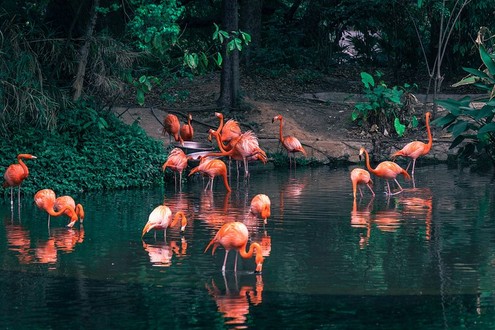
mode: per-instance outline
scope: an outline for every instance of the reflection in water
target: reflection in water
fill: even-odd
[[[216,201],[214,198],[214,193],[211,191],[203,191],[200,197],[198,217],[203,220],[211,227],[216,230],[220,228],[224,223],[235,221],[235,217],[231,212],[229,203],[231,195],[230,193],[225,194],[223,200],[217,199]]]
[[[30,233],[20,225],[12,224],[5,224],[8,246],[8,250],[15,252],[20,264],[40,263],[55,264],[57,260],[58,250],[67,253],[73,252],[76,245],[84,241],[84,229],[82,225],[80,228],[57,228],[51,230],[48,239],[37,239],[35,245],[31,246],[32,241],[30,237]]]
[[[153,266],[164,267],[168,267],[172,265],[172,258],[174,254],[179,257],[186,255],[187,247],[187,242],[185,237],[181,237],[181,242],[180,247],[175,240],[169,243],[165,242],[154,244],[147,243],[143,241],[143,247],[148,253],[151,262]]]
[[[371,232],[371,211],[373,204],[373,197],[366,206],[362,209],[358,209],[356,200],[354,197],[353,202],[353,208],[351,212],[351,226],[355,228],[365,228],[367,232],[363,235],[361,233],[359,243],[361,249],[368,245],[369,240]]]
[[[401,221],[401,213],[394,207],[390,209],[378,210],[374,213],[373,221],[376,225],[379,230],[386,232],[394,232],[400,227]]]
[[[262,303],[263,281],[261,275],[256,275],[256,284],[254,288],[250,285],[242,285],[239,290],[237,275],[234,273],[234,279],[229,283],[226,276],[223,276],[225,288],[224,290],[220,290],[212,278],[211,285],[207,283],[204,285],[217,304],[218,310],[224,316],[226,326],[227,325],[232,329],[242,329],[247,328],[246,322],[249,311],[250,304],[255,306]]]
[[[425,223],[425,236],[426,240],[430,240],[431,236],[432,208],[433,210],[433,196],[431,190],[428,188],[414,188],[412,189],[405,189],[404,193],[400,196],[398,200],[398,204],[402,207],[402,214],[406,217],[416,219],[424,219]]]
[[[9,250],[15,252],[18,259],[19,263],[23,264],[27,264],[33,262],[33,257],[30,253],[31,245],[31,241],[29,231],[25,229],[20,225],[9,223],[11,224],[5,224],[5,228],[6,232],[8,247]]]

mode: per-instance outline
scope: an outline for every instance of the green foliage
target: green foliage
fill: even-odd
[[[365,102],[356,102],[351,119],[361,125],[370,128],[375,124],[381,132],[387,131],[391,131],[392,124],[398,136],[403,136],[406,126],[403,122],[407,120],[412,127],[417,127],[417,119],[413,116],[409,116],[408,112],[403,101],[405,97],[414,97],[410,91],[415,85],[404,84],[402,87],[396,86],[389,88],[383,80],[376,81],[372,75],[366,72],[361,72],[361,80],[364,86],[364,97],[368,100]],[[382,73],[378,71],[374,74],[378,80],[382,77]]]
[[[163,55],[176,43],[181,29],[177,23],[184,11],[184,7],[180,6],[175,0],[160,1],[159,3],[150,3],[144,0],[132,0],[131,3],[136,7],[133,18],[128,24],[130,34],[135,38],[138,49],[145,51],[157,52]]]
[[[31,173],[22,186],[23,193],[32,196],[38,189],[49,188],[55,190],[58,194],[67,193],[146,187],[163,183],[162,165],[167,155],[160,141],[150,139],[138,125],[125,125],[111,113],[98,113],[87,104],[82,103],[76,108],[65,112],[59,117],[60,124],[57,130],[49,133],[30,127],[17,131],[8,139],[0,140],[0,171],[4,171],[12,163],[16,162],[16,156],[20,153],[31,153],[39,158],[25,161]],[[9,196],[9,189],[3,189],[4,197]]]
[[[452,133],[453,141],[450,147],[451,149],[459,146],[459,156],[463,159],[469,159],[477,154],[487,154],[495,164],[495,124],[494,120],[495,112],[495,56],[487,51],[482,39],[480,37],[479,42],[479,55],[483,63],[482,68],[478,69],[470,68],[462,68],[470,74],[454,85],[459,86],[471,84],[477,87],[488,95],[486,97],[476,101],[485,104],[480,108],[475,108],[470,97],[466,96],[458,100],[449,99],[443,100],[438,100],[436,103],[446,109],[447,114],[434,120],[432,124],[439,126]]]

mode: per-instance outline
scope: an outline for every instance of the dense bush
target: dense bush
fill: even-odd
[[[42,188],[51,188],[59,194],[64,193],[121,189],[157,185],[163,182],[161,166],[168,156],[160,141],[149,138],[139,125],[125,125],[110,112],[97,114],[95,110],[82,105],[72,111],[67,111],[59,117],[60,123],[56,131],[48,132],[30,127],[15,132],[10,139],[1,139],[0,144],[0,171],[4,172],[8,166],[16,161],[17,153],[31,153],[39,158],[25,161],[30,171],[29,176],[22,185],[22,192],[29,195]],[[4,197],[9,196],[9,189],[4,189]],[[87,115],[92,112],[93,117]]]

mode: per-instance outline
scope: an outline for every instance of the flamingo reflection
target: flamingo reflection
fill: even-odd
[[[374,215],[373,221],[376,225],[379,230],[386,232],[394,232],[400,227],[402,215],[395,207],[391,209],[377,210]]]
[[[237,276],[234,277],[234,286],[230,286],[226,276],[223,276],[224,280],[225,290],[221,291],[212,278],[211,286],[207,283],[205,286],[211,296],[212,296],[216,303],[219,311],[225,319],[225,324],[234,329],[238,329],[247,328],[246,323],[249,312],[250,305],[258,305],[262,303],[262,294],[264,285],[261,275],[256,275],[256,283],[254,287],[251,285],[244,285],[239,289],[237,278]]]
[[[185,256],[187,249],[187,242],[185,238],[181,236],[181,242],[179,246],[176,241],[172,241],[169,243],[164,242],[156,244],[150,244],[143,241],[143,247],[148,254],[151,262],[153,266],[162,267],[168,267],[172,265],[172,258],[174,254],[179,257]]]
[[[73,251],[76,245],[84,242],[84,227],[76,228],[58,228],[51,231],[47,239],[38,239],[33,243],[28,230],[24,229],[21,225],[11,224],[5,225],[8,247],[9,250],[15,252],[20,264],[40,263],[49,264],[55,264],[57,260],[58,251],[69,253]]]
[[[406,189],[405,194],[401,196],[398,200],[398,204],[402,207],[402,211],[403,215],[409,218],[418,219],[424,219],[425,223],[425,236],[426,240],[430,240],[431,236],[432,213],[433,205],[432,201],[433,197],[431,190],[428,188],[414,188],[412,189]]]
[[[13,251],[18,259],[19,263],[24,264],[28,264],[33,261],[33,257],[30,253],[31,249],[31,241],[29,231],[24,228],[20,225],[11,223],[9,224],[6,223],[5,226],[8,248],[11,251]]]
[[[374,199],[372,198],[366,206],[365,208],[359,209],[357,203],[356,199],[353,199],[353,207],[351,213],[351,226],[355,228],[365,228],[366,230],[365,235],[361,234],[360,237],[359,244],[361,249],[368,245],[369,240],[371,232],[371,211]]]

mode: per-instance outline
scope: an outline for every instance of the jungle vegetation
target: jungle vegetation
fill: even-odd
[[[466,70],[471,79],[463,82],[480,86],[490,100],[495,86],[492,41],[494,2],[490,0],[419,0],[415,1],[403,0],[152,0],[0,0],[0,145],[0,169],[14,162],[16,154],[29,152],[39,157],[30,163],[32,179],[24,185],[25,192],[34,193],[35,187],[49,187],[61,192],[142,187],[162,183],[161,165],[168,153],[159,142],[148,138],[138,126],[121,124],[113,115],[111,109],[132,95],[136,105],[144,105],[151,90],[169,102],[178,96],[167,94],[166,89],[181,78],[190,78],[214,71],[222,72],[218,108],[224,111],[237,111],[241,97],[239,80],[244,71],[267,76],[283,75],[293,69],[302,70],[311,78],[329,73],[340,65],[353,65],[370,72],[371,68],[386,68],[393,73],[386,84],[402,87],[412,71],[428,78],[428,85],[420,88],[435,95],[444,89],[444,84]],[[481,118],[475,116],[468,120],[460,114],[466,110],[466,101],[448,103],[451,116],[439,122],[447,129],[453,129],[457,136],[474,144],[465,151],[484,150],[493,155],[493,105],[485,109]]]

